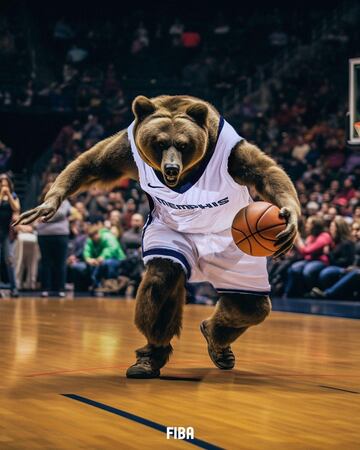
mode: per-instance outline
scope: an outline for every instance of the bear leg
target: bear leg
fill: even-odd
[[[232,369],[235,364],[235,357],[231,349],[230,344],[236,340],[241,335],[250,327],[259,324],[264,321],[271,311],[271,302],[269,296],[258,296],[246,294],[227,294],[220,297],[213,314],[210,318],[202,322],[200,328],[208,344],[209,356],[217,367],[223,369]]]
[[[127,376],[133,378],[153,378],[160,376],[160,370],[167,362],[172,351],[170,342],[174,335],[180,336],[182,320],[182,312],[186,297],[185,284],[185,274],[180,264],[175,263],[171,260],[160,258],[154,258],[147,265],[147,270],[138,290],[136,301],[135,324],[147,339],[148,345],[136,350],[137,362],[127,370]]]

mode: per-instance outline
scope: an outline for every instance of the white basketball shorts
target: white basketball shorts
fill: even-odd
[[[180,233],[170,228],[155,218],[144,227],[143,238],[143,259],[145,264],[154,258],[164,258],[172,260],[182,266],[187,276],[189,282],[210,282],[219,293],[247,293],[257,295],[268,295],[270,291],[267,269],[267,262],[265,257],[253,257],[242,252],[233,241],[230,229],[218,233],[204,234],[198,234]]]

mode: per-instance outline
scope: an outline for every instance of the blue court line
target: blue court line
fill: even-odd
[[[141,424],[145,426],[149,427],[166,434],[166,426],[139,416],[133,414],[110,406],[75,394],[61,394],[61,395],[74,400],[81,402],[117,415]],[[186,439],[181,439],[200,448],[208,450],[225,450],[222,448],[214,445],[202,440],[196,438],[192,439]]]

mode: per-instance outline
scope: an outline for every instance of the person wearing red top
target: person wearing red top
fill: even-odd
[[[285,297],[301,297],[307,292],[311,290],[315,283],[319,274],[323,268],[329,264],[329,258],[324,249],[332,244],[332,237],[325,229],[324,223],[322,219],[316,216],[311,216],[306,220],[305,233],[308,235],[304,242],[300,236],[295,242],[295,246],[299,253],[303,259],[292,264],[288,270],[288,277],[285,288]]]
[[[337,204],[341,206],[346,206],[349,202],[350,200],[356,196],[356,190],[353,185],[354,183],[354,178],[353,176],[349,176],[344,180],[343,187],[333,200],[335,204]]]

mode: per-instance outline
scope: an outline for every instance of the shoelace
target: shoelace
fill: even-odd
[[[222,358],[232,357],[231,347],[227,347],[222,349],[221,349],[217,351],[216,352],[217,355]]]
[[[138,356],[137,359],[137,363],[141,363],[145,365],[151,366],[151,358],[150,356],[142,355],[143,356]]]

